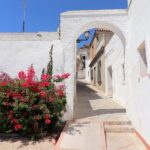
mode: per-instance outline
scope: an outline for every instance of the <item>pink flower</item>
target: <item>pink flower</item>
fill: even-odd
[[[45,91],[41,91],[40,94],[41,97],[46,98],[47,94]]]
[[[57,86],[61,89],[64,89],[65,87],[65,85],[63,84],[61,84]]]
[[[51,122],[51,120],[50,119],[46,119],[45,122],[45,124],[50,124]]]
[[[50,79],[50,76],[47,74],[43,74],[42,76],[42,80],[46,81],[46,80]]]
[[[11,96],[15,99],[19,99],[23,98],[21,94],[17,93],[14,92],[14,94],[13,92]]]
[[[34,76],[35,78],[35,72],[32,64],[28,69],[27,74],[26,81],[30,83],[31,81],[32,83]]]
[[[17,132],[19,130],[22,129],[22,125],[18,123],[18,124],[15,125],[14,128]]]
[[[22,71],[21,70],[18,74],[19,79],[25,79],[26,77],[25,73]]]
[[[29,83],[25,82],[24,83],[23,82],[21,86],[24,87],[30,87]]]
[[[54,78],[59,79],[61,78],[61,75],[55,75]]]
[[[7,82],[3,82],[5,81],[1,82],[1,86],[5,86],[3,87],[7,86]]]
[[[69,73],[65,73],[60,75],[55,75],[54,77],[56,80],[61,79],[61,80],[66,79],[71,75]]]
[[[50,82],[46,81],[43,82],[42,83],[41,81],[40,86],[45,87],[46,87],[50,86]]]
[[[7,81],[11,81],[11,79],[8,74],[4,72],[0,72],[0,80]]]
[[[62,75],[62,78],[66,79],[72,74],[66,73]]]
[[[64,96],[64,94],[62,90],[58,90],[57,93],[60,97]]]

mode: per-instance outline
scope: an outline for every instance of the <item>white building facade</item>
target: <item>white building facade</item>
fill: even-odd
[[[150,91],[149,93],[150,85],[150,81],[149,77],[150,69],[150,38],[149,40],[150,32],[150,18],[150,0],[139,1],[141,0],[133,0],[129,2],[129,8],[126,10],[115,10],[93,11],[86,11],[68,12],[61,14],[61,39],[64,45],[65,63],[65,72],[70,72],[72,75],[70,79],[66,81],[67,86],[68,110],[68,118],[73,118],[73,114],[76,101],[75,98],[76,94],[76,83],[74,69],[75,61],[73,61],[76,54],[75,46],[75,42],[79,35],[84,32],[90,29],[95,28],[104,29],[112,31],[115,34],[106,47],[106,52],[105,54],[106,60],[105,64],[107,69],[105,71],[106,77],[106,94],[110,93],[109,92],[109,88],[112,87],[113,94],[113,98],[127,109],[127,113],[133,124],[135,128],[141,135],[145,139],[148,144],[150,144],[150,128],[149,130],[150,120],[149,110],[150,102]],[[112,85],[108,84],[111,79]],[[112,79],[108,78],[112,75]]]
[[[58,33],[56,32],[50,33],[46,32],[40,32],[38,33],[0,33],[0,71],[6,72],[7,73],[12,77],[16,77],[18,72],[22,70],[26,71],[28,67],[29,67],[32,63],[34,67],[37,74],[38,78],[40,78],[42,71],[43,68],[48,68],[46,67],[49,61],[49,52],[54,42],[54,40],[58,40]],[[56,49],[57,44],[55,44],[54,49]],[[58,63],[57,65],[57,69],[59,67]]]

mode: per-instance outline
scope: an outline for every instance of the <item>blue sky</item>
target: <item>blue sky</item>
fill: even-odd
[[[27,2],[27,11],[26,16],[27,14],[26,21],[26,32],[50,31],[56,31],[56,30],[59,25],[60,13],[65,11],[72,10],[84,10],[91,9],[89,10],[102,9],[113,9],[117,8],[119,9],[126,8],[127,4],[126,0],[26,0]],[[22,4],[22,0],[0,0],[0,20],[1,18],[0,27],[0,32],[21,32],[22,30],[22,23],[23,13],[22,8],[23,10]]]

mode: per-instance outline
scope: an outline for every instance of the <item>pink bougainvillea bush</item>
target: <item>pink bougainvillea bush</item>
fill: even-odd
[[[71,75],[67,73],[59,75],[55,75],[54,78],[47,74],[43,74],[41,80],[37,80],[33,66],[28,68],[27,73],[20,71],[17,78],[15,79],[10,78],[7,74],[3,73],[0,74],[0,133],[16,133],[33,137],[34,138],[38,137],[44,133],[48,133],[51,129],[62,116],[66,109],[66,103],[65,86],[61,83]]]

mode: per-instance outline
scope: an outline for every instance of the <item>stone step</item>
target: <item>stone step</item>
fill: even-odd
[[[106,121],[105,120],[104,125],[131,125],[132,124],[131,121]]]
[[[107,150],[146,150],[146,148],[140,140],[136,137],[134,133],[116,133],[108,132],[106,136],[107,144]]]
[[[122,133],[127,133],[125,132],[129,133],[132,133],[136,130],[130,125],[106,125],[104,126],[105,132],[109,132]]]

